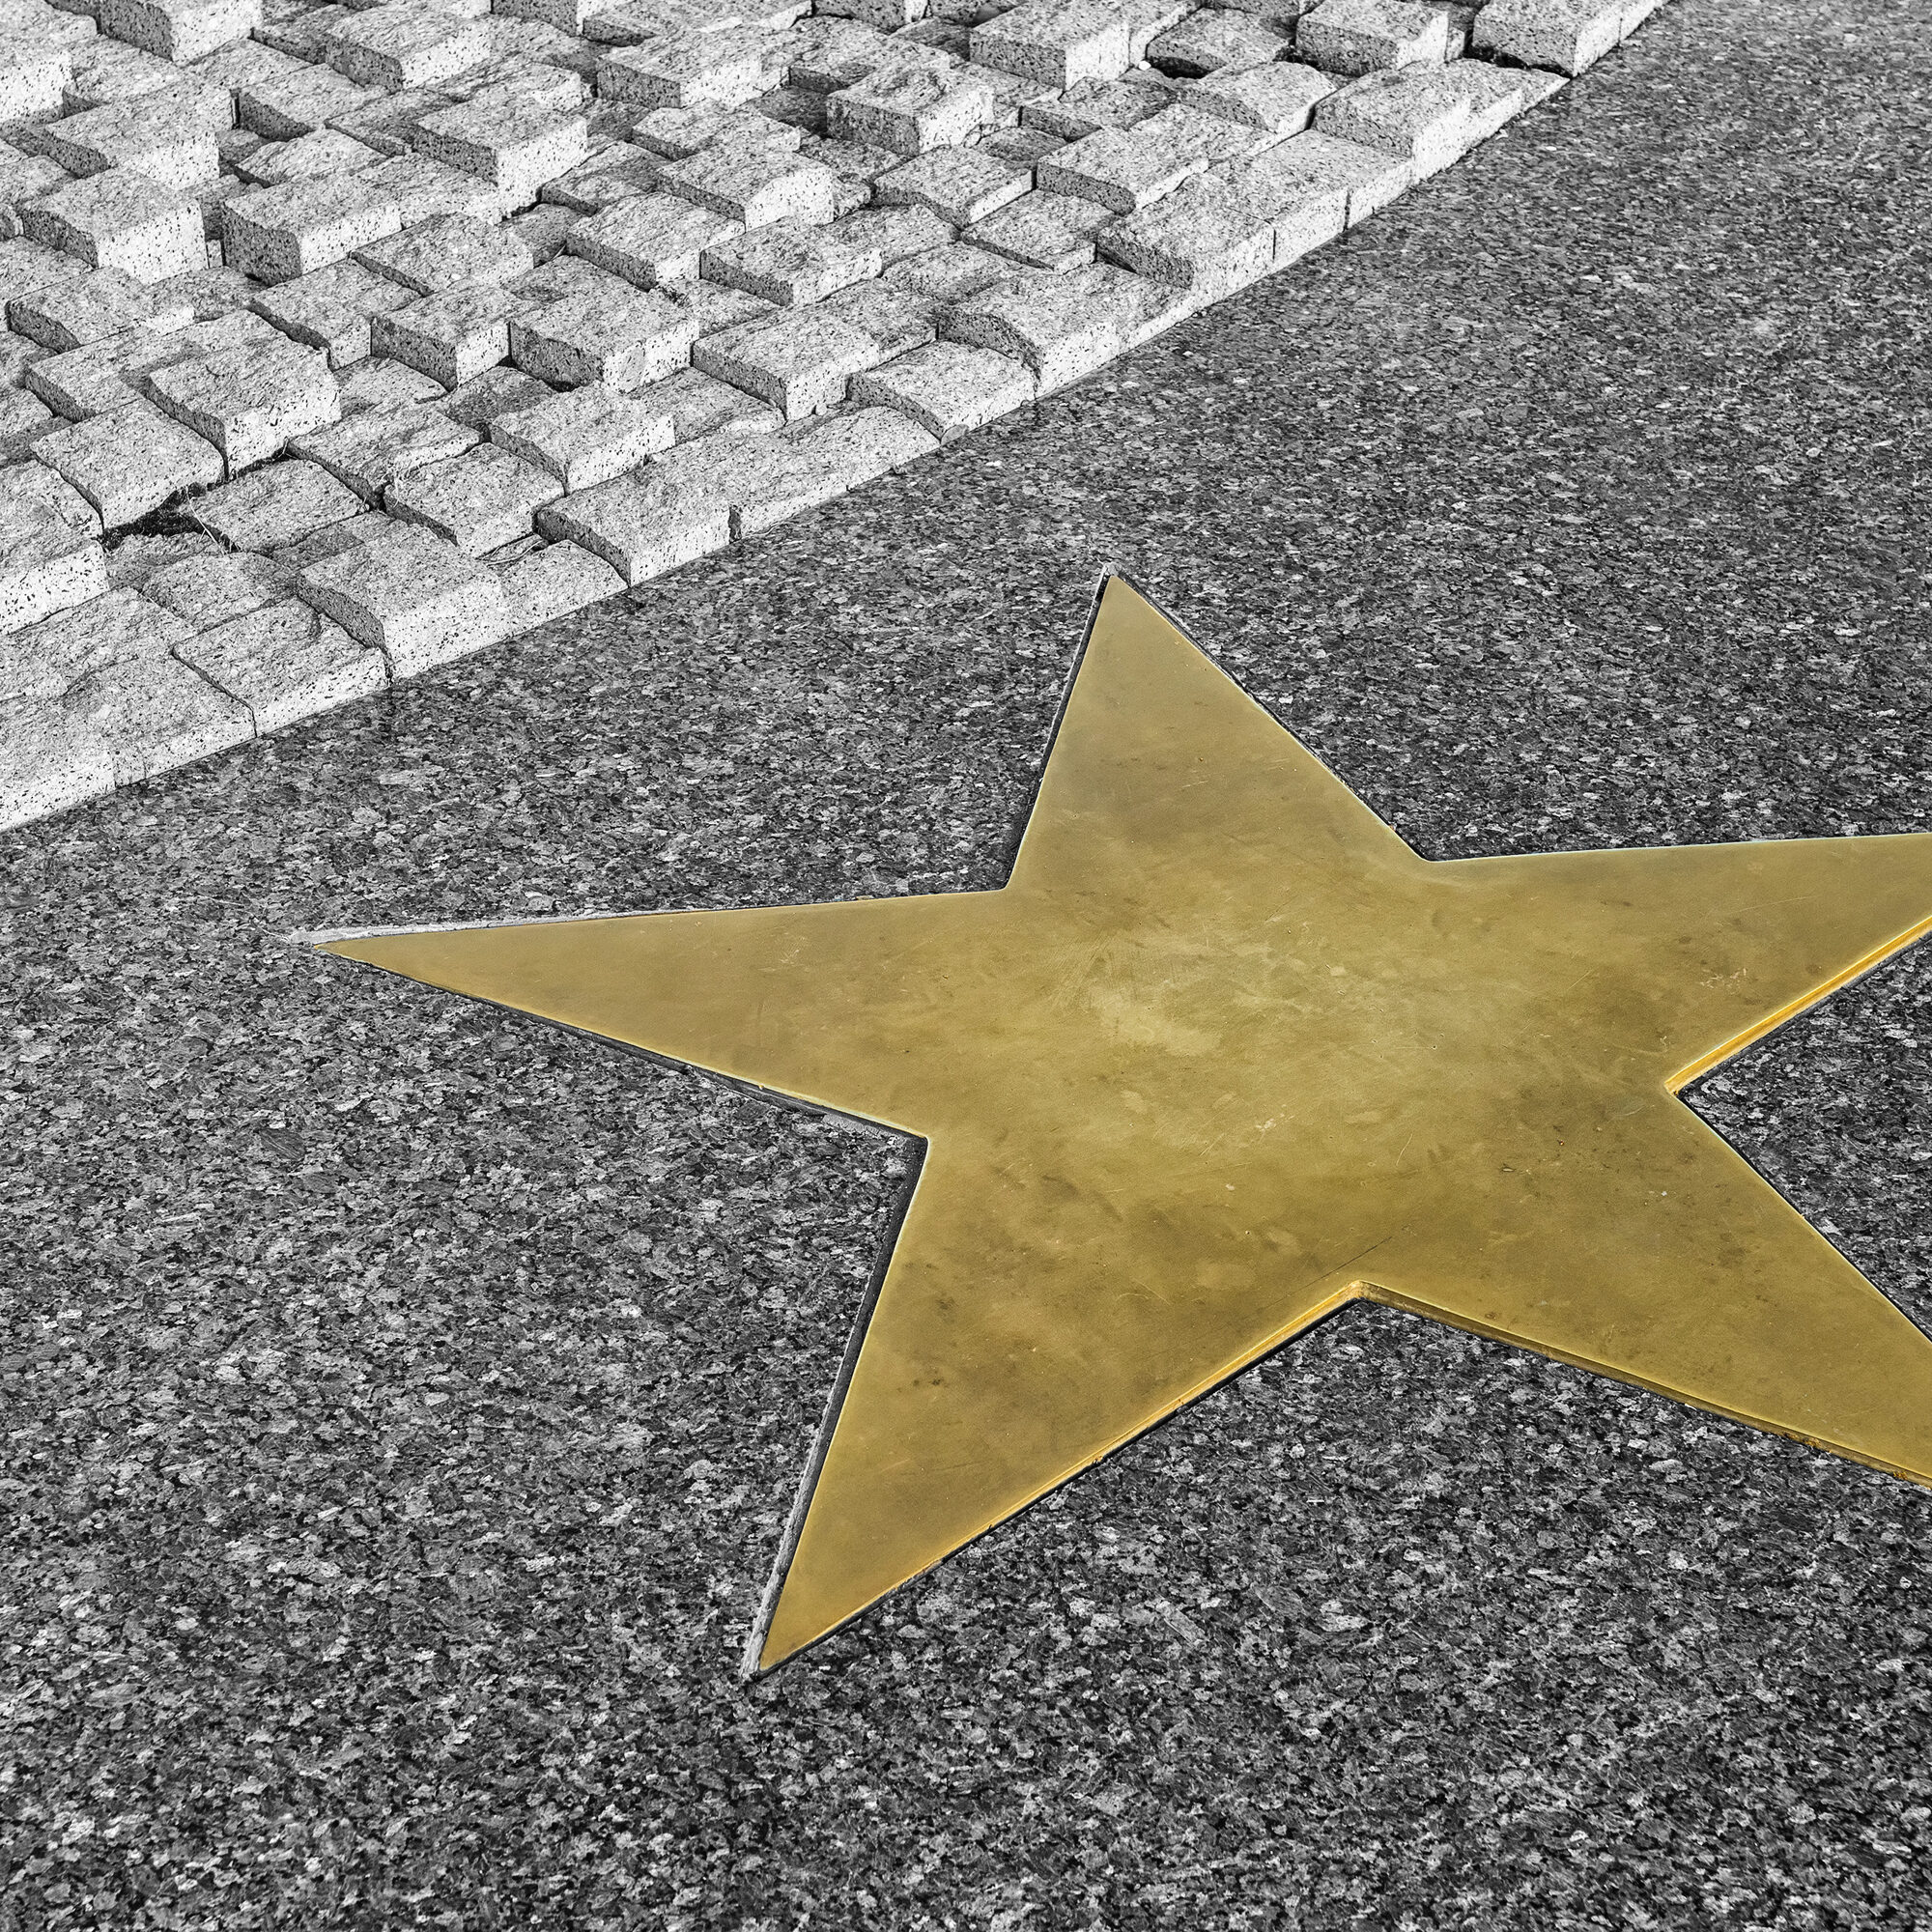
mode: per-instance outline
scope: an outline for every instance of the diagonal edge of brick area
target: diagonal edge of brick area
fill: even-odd
[[[7,0],[0,109],[0,827],[22,823],[299,721],[565,614],[849,492],[1090,373],[1214,301],[1298,260],[1463,155],[1616,47],[1662,0],[394,0],[354,11],[298,0],[102,0],[98,18],[40,0]]]

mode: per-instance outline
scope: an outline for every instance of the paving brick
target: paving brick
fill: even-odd
[[[256,312],[295,341],[325,351],[332,367],[342,369],[360,362],[371,355],[371,318],[402,308],[412,300],[410,290],[350,258],[260,291],[253,299]]]
[[[656,190],[662,158],[618,142],[592,154],[586,160],[542,186],[539,205],[546,204],[580,213],[594,214],[623,199]]]
[[[1042,394],[1065,385],[1152,334],[1176,305],[1175,294],[1117,267],[1099,264],[1056,274],[1017,269],[1005,280],[963,299],[947,311],[940,331],[950,339],[995,350],[1022,361],[1036,372]]]
[[[626,582],[608,563],[574,543],[565,541],[548,545],[519,559],[500,572],[512,635],[521,634],[623,590]]]
[[[921,59],[896,58],[860,81],[828,96],[828,130],[834,135],[875,146],[900,156],[915,156],[968,139],[995,118],[996,96],[991,77],[977,67],[936,54]]]
[[[295,453],[321,466],[369,504],[380,504],[389,485],[427,466],[453,458],[480,441],[480,432],[472,426],[459,423],[428,404],[363,412],[296,440]]]
[[[353,13],[333,26],[326,45],[327,63],[354,81],[391,90],[432,85],[473,65],[488,55],[488,37],[480,25],[436,7],[400,2]]]
[[[557,206],[541,205],[513,216],[505,225],[529,249],[535,262],[540,265],[550,262],[562,250],[574,220],[573,212]]]
[[[789,311],[705,338],[693,349],[694,366],[747,390],[780,411],[788,422],[831,408],[844,398],[851,377],[932,339],[933,327],[924,304],[897,290],[869,284],[804,308]]]
[[[556,393],[550,386],[524,371],[498,364],[444,394],[437,406],[455,422],[467,424],[486,436],[492,423],[501,415],[545,402]]]
[[[686,362],[697,327],[687,309],[659,291],[637,290],[615,277],[604,277],[607,286],[583,291],[510,319],[511,353],[520,367],[550,383],[573,385],[596,381],[624,391],[653,381]]]
[[[176,649],[178,658],[246,709],[256,733],[271,733],[302,719],[380,692],[389,683],[388,662],[382,651],[363,644],[303,601],[291,595],[212,626]]]
[[[356,250],[355,261],[420,296],[431,296],[468,285],[501,284],[530,271],[536,265],[528,245],[506,226],[467,215],[439,215]]]
[[[84,676],[129,659],[163,659],[171,648],[193,635],[191,627],[178,616],[148,601],[134,588],[109,589],[42,621],[0,639],[0,699],[60,696]]]
[[[304,536],[344,523],[364,511],[364,500],[315,463],[286,458],[265,466],[185,505],[184,513],[193,524],[238,551],[269,552],[293,543]]]
[[[1222,178],[1202,176],[1183,184],[1171,197],[1113,223],[1099,239],[1098,253],[1108,261],[1123,265],[1151,279],[1189,291],[1205,300],[1218,299],[1267,273],[1275,262],[1275,215],[1263,196],[1245,194]],[[1346,214],[1346,190],[1336,189],[1328,195],[1329,235],[1341,234]]]
[[[671,35],[637,45],[615,47],[598,63],[597,92],[607,99],[657,106],[687,106],[707,103],[745,104],[769,89],[783,73],[783,62],[774,36],[755,30],[728,28],[717,32]]]
[[[1107,128],[1125,128],[1149,119],[1179,99],[1179,90],[1171,83],[1153,87],[1122,79],[1082,81],[1059,98],[1031,102],[1021,110],[1022,126],[1070,142]]]
[[[1623,0],[1490,0],[1477,16],[1471,41],[1476,49],[1569,75],[1580,73],[1613,48],[1624,36],[1627,8]]]
[[[99,0],[99,22],[100,31],[180,65],[196,61],[232,43],[247,39],[262,17],[261,0]]]
[[[385,651],[394,674],[401,677],[491,644],[508,634],[508,607],[498,576],[418,525],[398,524],[373,540],[308,566],[298,579],[299,595],[363,643]]]
[[[116,102],[14,131],[14,144],[45,156],[71,174],[88,175],[122,166],[138,169],[161,186],[183,189],[215,179],[220,169],[215,128],[191,117],[181,99],[172,93]]]
[[[1131,65],[1131,26],[1125,10],[1108,0],[1023,0],[1021,4],[972,29],[972,60],[1059,88],[1070,88],[1082,81],[1117,79]]]
[[[1173,76],[1201,77],[1225,69],[1239,69],[1280,60],[1291,44],[1291,35],[1252,14],[1220,7],[1205,7],[1192,13],[1152,39],[1146,56],[1154,68]]]
[[[171,656],[119,662],[83,677],[65,695],[65,706],[104,743],[113,761],[117,784],[133,782],[250,740],[255,730],[246,707],[215,688],[189,666]]]
[[[10,298],[5,307],[10,327],[49,350],[58,352],[82,347],[140,326],[160,331],[186,326],[192,314],[185,304],[158,299],[149,288],[115,269],[85,270],[68,278],[46,280],[30,293]]]
[[[661,174],[662,186],[669,192],[752,228],[782,220],[824,223],[835,218],[836,179],[829,169],[789,150],[763,146],[745,149],[711,147],[686,158],[666,163]]]
[[[79,43],[67,45],[74,69],[63,100],[71,113],[173,88],[182,82],[181,71],[165,60],[107,37],[100,37]]]
[[[684,369],[639,392],[639,399],[666,415],[670,425],[673,445],[717,432],[735,434],[768,434],[782,425],[781,413],[732,384],[696,369]]]
[[[118,269],[143,283],[154,283],[203,266],[204,252],[201,219],[195,207],[131,168],[115,168],[56,189],[22,209],[22,224],[28,237],[45,245],[62,248],[92,266]]]
[[[289,139],[262,141],[235,166],[243,179],[255,185],[278,185],[290,181],[358,173],[377,164],[383,157],[379,151],[335,128],[321,128]]]
[[[1411,163],[1398,156],[1316,130],[1296,135],[1230,171],[1231,178],[1245,181],[1254,190],[1300,198],[1304,224],[1324,194],[1340,189],[1346,195],[1346,225],[1352,226],[1387,205],[1411,185],[1414,175]],[[1278,244],[1277,263],[1293,258]]]
[[[898,263],[885,272],[884,281],[923,298],[950,304],[1010,280],[1014,272],[1013,263],[983,248],[961,242],[925,251]]]
[[[761,147],[796,151],[800,142],[800,129],[769,122],[756,107],[703,102],[693,106],[654,108],[639,115],[630,129],[630,140],[665,160],[684,159],[714,147],[740,150]]]
[[[331,69],[297,61],[289,71],[238,86],[233,94],[238,124],[270,141],[290,140],[326,128],[339,117],[351,115],[382,98],[379,91],[354,81]]]
[[[881,179],[877,190],[882,202],[924,206],[956,226],[967,226],[1024,195],[1033,188],[1033,172],[974,147],[939,150],[917,157]]]
[[[0,122],[13,122],[59,112],[65,92],[72,77],[72,54],[63,46],[36,43],[32,36],[11,32],[0,39]]]
[[[427,401],[440,406],[447,393],[440,383],[385,357],[371,356],[338,373],[340,414],[344,417],[366,410],[404,407]]]
[[[834,224],[829,232],[839,241],[852,243],[869,255],[876,254],[884,269],[932,248],[945,245],[954,239],[953,225],[928,208],[909,203],[903,205],[867,208],[847,215]]]
[[[499,190],[505,209],[528,205],[544,185],[581,162],[588,155],[587,123],[583,115],[519,100],[495,88],[471,99],[426,116],[421,122],[417,144],[428,156],[485,181]]]
[[[478,557],[531,532],[536,509],[565,493],[556,477],[493,442],[485,442],[456,458],[422,468],[393,484],[384,492],[384,506],[393,517],[427,526],[469,556]]]
[[[149,286],[155,298],[165,305],[185,304],[196,323],[222,319],[248,312],[260,288],[243,271],[223,266],[204,266]]]
[[[297,577],[316,563],[385,538],[397,526],[395,521],[380,510],[366,510],[340,523],[308,533],[270,553],[271,559]]]
[[[404,88],[388,94],[376,88],[358,104],[330,117],[329,126],[388,158],[413,154],[422,119],[454,103],[455,98],[445,87]]]
[[[598,214],[574,226],[566,242],[570,252],[642,289],[662,282],[696,277],[705,249],[732,241],[743,232],[743,223],[675,195],[648,191],[617,201]]]
[[[116,781],[114,758],[105,742],[58,699],[23,699],[0,703],[0,828],[10,828],[71,808],[113,788]]]
[[[1447,20],[1442,13],[1417,0],[1323,0],[1295,24],[1296,58],[1333,72],[1357,75],[1417,63],[1439,66],[1447,57]]]
[[[944,443],[1031,402],[1037,379],[1028,366],[996,352],[949,341],[933,341],[852,378],[850,397],[858,405],[887,405],[912,419]]]
[[[1016,126],[997,129],[985,135],[980,144],[984,151],[1030,170],[1043,157],[1065,144],[1062,138],[1037,129]]]
[[[490,440],[524,462],[549,472],[567,493],[588,489],[631,469],[673,441],[671,417],[664,408],[653,406],[649,387],[639,397],[625,397],[595,384],[544,398],[530,407],[497,415],[489,425]]]
[[[62,419],[39,397],[21,390],[0,390],[0,464],[12,464],[30,454],[35,441],[60,425]]]
[[[270,604],[285,595],[291,575],[266,555],[218,550],[165,564],[148,575],[140,586],[144,596],[185,621],[194,631],[202,631]]]
[[[223,205],[223,242],[227,263],[267,283],[286,282],[335,262],[402,226],[395,198],[372,185],[373,170],[356,175],[299,180],[251,191]]]
[[[393,358],[453,388],[506,359],[510,353],[512,321],[523,305],[520,298],[506,288],[488,284],[457,289],[415,300],[371,319],[372,352]]]
[[[1041,188],[1089,200],[1124,214],[1172,192],[1182,181],[1214,163],[1235,159],[1270,136],[1231,121],[1177,104],[1127,129],[1104,129],[1071,143],[1040,162],[1036,174]]]
[[[703,272],[711,279],[774,303],[790,306],[814,303],[844,287],[879,275],[884,265],[878,248],[831,230],[786,221],[749,231],[703,251]]]
[[[691,318],[698,338],[773,312],[776,305],[749,292],[705,279],[681,279],[661,284],[662,292],[680,305]]]
[[[65,185],[71,178],[47,156],[25,154],[10,146],[0,145],[0,234],[12,237],[21,234],[19,213],[22,206]]]
[[[152,372],[146,382],[148,393],[162,410],[221,451],[231,475],[280,453],[290,438],[336,421],[339,412],[337,385],[323,353],[281,340],[229,348],[202,357],[170,362]]]
[[[182,560],[219,554],[219,546],[206,533],[186,530],[151,533],[130,532],[113,540],[107,554],[109,588],[128,588],[144,591],[147,582],[156,573]]]
[[[192,71],[197,78],[231,91],[280,77],[303,66],[303,62],[250,36],[227,43],[192,62]]]
[[[418,154],[393,156],[356,178],[373,192],[391,198],[396,206],[398,227],[408,227],[440,214],[459,213],[485,220],[497,220],[503,212],[498,190],[490,183]]]
[[[1318,103],[1336,90],[1336,79],[1312,67],[1286,60],[1250,68],[1220,70],[1187,94],[1189,106],[1270,132],[1286,135],[1306,129]]]
[[[972,226],[966,239],[980,247],[1029,266],[1057,270],[1085,266],[1094,260],[1097,235],[1115,218],[1113,212],[1097,203],[1067,195],[1035,189]]]
[[[223,479],[223,461],[213,445],[150,405],[137,403],[129,408],[95,417],[42,439],[35,449],[39,459],[59,471],[94,507],[109,529],[135,522],[182,492],[213,487]]]
[[[0,470],[0,633],[11,632],[103,593],[108,585],[98,514],[62,476],[37,462],[24,462]]]
[[[801,142],[800,153],[829,168],[837,179],[834,206],[835,217],[840,217],[864,208],[871,199],[874,182],[898,164],[903,157],[891,150],[849,139],[821,139],[807,137]]]
[[[1449,166],[1482,136],[1477,125],[1475,99],[1450,69],[1413,66],[1367,75],[1350,84],[1319,104],[1314,121],[1319,131],[1401,156],[1410,162],[1417,180]],[[1501,76],[1500,101],[1520,98],[1520,88]],[[1457,65],[1482,68],[1486,77],[1496,72],[1482,62]]]
[[[760,443],[745,443],[749,448],[770,448],[780,461],[747,472],[732,491],[732,534],[747,535],[833,500],[938,448],[935,435],[891,408],[863,407],[800,423]]]
[[[744,447],[776,440],[726,432],[696,438],[643,466],[591,489],[560,497],[538,512],[538,528],[548,537],[574,542],[607,563],[627,584],[636,584],[725,546],[731,539],[730,481]]]

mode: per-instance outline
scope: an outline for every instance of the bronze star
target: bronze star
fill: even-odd
[[[343,938],[327,950],[923,1137],[924,1164],[829,1423],[754,1658],[769,1668],[1353,1296],[1390,1302],[1932,1485],[1932,1343],[1674,1095],[1689,1081],[1932,928],[1932,835],[1424,861],[1131,587],[1106,583],[1009,883],[993,892],[737,911],[668,913]]]

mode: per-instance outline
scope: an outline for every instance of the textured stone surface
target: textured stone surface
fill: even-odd
[[[199,213],[193,206],[133,169],[118,167],[58,188],[25,205],[20,223],[30,239],[66,250],[91,266],[115,268],[148,284],[203,267],[205,256]]]
[[[566,491],[583,490],[631,469],[672,440],[672,420],[667,412],[592,384],[493,417],[489,429],[490,440],[523,461],[550,472]]]
[[[298,598],[285,597],[204,629],[178,649],[180,658],[224,693],[246,707],[256,732],[276,731],[297,721],[381,691],[388,682],[388,664],[383,652],[360,643]]]
[[[297,582],[301,597],[367,646],[384,650],[396,676],[405,676],[501,639],[507,627],[507,609],[497,576],[419,525],[403,522],[374,539],[313,563],[302,571]]]
[[[58,471],[88,500],[109,529],[133,522],[180,494],[219,484],[225,472],[221,456],[210,442],[146,403],[137,403],[43,437],[36,446],[37,458]]]
[[[295,452],[320,466],[369,503],[380,502],[386,486],[416,469],[457,456],[480,440],[479,430],[425,404],[368,410],[296,440]]]
[[[359,514],[363,499],[323,468],[310,461],[283,460],[270,465],[191,501],[184,513],[228,545],[242,551],[267,553]]]
[[[291,438],[335,421],[339,412],[338,389],[324,354],[284,341],[248,344],[167,364],[147,377],[148,393],[160,408],[221,450],[231,475],[279,453]]]
[[[105,557],[99,544],[100,523],[95,508],[55,470],[31,461],[0,470],[0,634],[33,623],[106,590]]]
[[[980,889],[1001,881],[1099,567],[1122,564],[1406,838],[1430,856],[1922,828],[1927,792],[1920,492],[1909,410],[1923,346],[1913,172],[1889,159],[1932,111],[1896,11],[1688,0],[1557,102],[1333,247],[923,466],[520,643],[8,839],[9,1678],[41,1720],[14,1727],[9,1885],[52,1932],[128,1925],[784,1926],[1489,1928],[1916,1927],[1929,1916],[1925,1494],[1842,1462],[1391,1311],[1352,1308],[1009,1523],[767,1684],[742,1686],[736,1659],[915,1147],[288,947],[296,929]],[[1929,1320],[1924,1067],[1932,981],[1918,952],[1840,994],[1693,1091],[1695,1106],[1922,1322]]]
[[[457,457],[415,469],[384,490],[384,506],[392,516],[422,525],[440,534],[468,556],[479,557],[532,533],[536,509],[565,493],[558,478],[494,442],[485,442]]]

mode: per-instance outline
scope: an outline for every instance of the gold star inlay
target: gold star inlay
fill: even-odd
[[[1375,1298],[1617,1378],[1920,1482],[1932,1483],[1932,1343],[1674,1095],[1686,1083],[1932,927],[1932,835],[1432,862],[1422,859],[1127,584],[1107,582],[1009,883],[998,891],[741,911],[667,913],[342,938],[327,950],[923,1137],[924,1164],[831,1416],[755,1658],[769,1668],[1353,1296]]]

